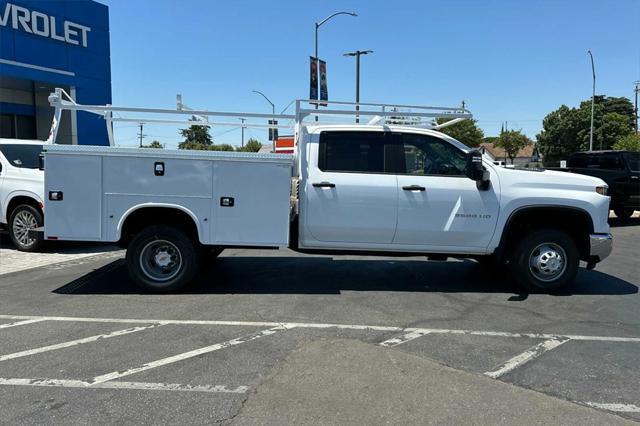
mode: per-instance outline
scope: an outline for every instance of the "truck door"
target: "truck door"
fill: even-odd
[[[319,242],[328,242],[334,248],[338,242],[342,248],[364,243],[371,244],[391,244],[395,230],[397,218],[397,182],[395,174],[387,173],[389,143],[391,139],[390,133],[381,131],[323,131],[318,137],[312,134],[312,143],[308,144],[309,160],[307,170],[308,175],[304,182],[304,197],[301,242],[306,246],[323,246]]]
[[[640,152],[628,152],[623,154],[625,159],[628,170],[628,177],[625,184],[625,192],[627,195],[628,205],[634,206],[636,209],[640,208]]]
[[[4,178],[3,165],[2,153],[0,151],[0,220],[2,217],[2,212],[4,211],[3,202],[7,194],[4,188],[3,182]],[[9,218],[7,216],[6,221],[8,222]]]
[[[466,154],[447,141],[431,135],[407,134],[397,135],[398,145],[401,150],[398,183],[399,204],[398,209],[398,224],[394,244],[421,246],[425,250],[453,247],[465,248],[483,248],[488,246],[496,227],[499,205],[495,187],[500,184],[494,181],[488,191],[478,190],[475,182],[465,176]]]

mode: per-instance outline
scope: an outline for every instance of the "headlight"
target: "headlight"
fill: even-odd
[[[608,186],[606,185],[602,186],[598,186],[595,188],[597,193],[602,194],[600,195],[607,196],[608,194]]]

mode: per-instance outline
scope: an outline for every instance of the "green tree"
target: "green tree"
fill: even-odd
[[[178,149],[206,150],[210,150],[213,143],[212,137],[209,133],[210,126],[204,125],[191,125],[189,128],[180,130],[180,134],[186,139],[178,145]],[[195,117],[191,119],[195,121]]]
[[[636,151],[640,151],[640,134],[636,133],[632,133],[622,137],[618,139],[618,141],[613,145],[613,149],[618,150]]]
[[[237,151],[246,152],[257,152],[262,148],[262,144],[257,140],[253,138],[250,138],[247,142],[244,147],[239,147],[238,146]]]
[[[629,118],[618,113],[605,113],[598,127],[594,129],[594,148],[602,146],[603,149],[612,149],[614,144],[622,137],[631,134],[633,131],[629,124]]]
[[[556,165],[559,160],[565,159],[572,153],[589,149],[591,109],[591,99],[579,103],[579,108],[573,108],[563,105],[546,116],[543,121],[543,130],[537,135],[538,147],[546,165]],[[614,143],[623,136],[632,132],[633,126],[633,106],[627,98],[619,97],[596,96],[594,112],[594,134],[593,149],[611,149]]]
[[[504,149],[512,164],[519,151],[532,143],[530,139],[519,130],[507,130],[502,132],[495,142],[495,145]]]
[[[444,128],[439,131],[444,133],[461,142],[470,147],[476,147],[484,142],[484,133],[477,125],[477,120],[465,120]],[[436,120],[438,124],[443,124],[451,119],[440,118]]]
[[[215,144],[209,146],[208,150],[215,151],[233,151],[235,150],[233,146],[229,144],[223,144],[215,145]]]
[[[498,137],[496,136],[491,136],[489,137],[484,137],[482,143],[493,144],[497,141]]]
[[[164,147],[158,140],[154,140],[148,145],[142,145],[143,148],[150,148],[159,149],[163,149]]]

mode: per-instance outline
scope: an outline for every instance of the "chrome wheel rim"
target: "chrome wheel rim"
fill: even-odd
[[[143,273],[150,279],[157,282],[165,282],[175,277],[180,271],[182,267],[182,259],[180,251],[175,244],[165,240],[155,240],[145,245],[141,251],[140,258],[140,266]]]
[[[547,242],[539,245],[532,250],[529,259],[529,269],[533,276],[538,280],[545,282],[553,281],[562,276],[566,269],[566,252],[562,247],[554,243]]]
[[[29,231],[38,227],[37,219],[33,213],[27,210],[20,210],[15,216],[12,225],[12,230],[14,237],[19,244],[24,247],[27,247],[33,244],[37,240],[29,237]]]

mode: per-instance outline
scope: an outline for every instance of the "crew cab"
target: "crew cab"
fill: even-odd
[[[307,253],[476,258],[509,270],[518,283],[532,289],[554,289],[574,281],[581,259],[590,269],[610,254],[613,245],[608,223],[609,200],[606,184],[599,178],[555,171],[523,170],[498,167],[479,152],[438,131],[439,127],[384,123],[384,114],[392,108],[383,106],[379,116],[359,109],[355,117],[374,116],[365,124],[304,124],[303,119],[315,113],[313,109],[303,109],[298,100],[295,117],[295,154],[291,155],[51,145],[45,151],[46,218],[43,236],[48,239],[116,242],[127,248],[126,262],[130,275],[139,286],[156,291],[172,291],[190,282],[202,264],[203,252],[212,248],[217,253],[229,247],[285,248]],[[410,113],[424,117],[469,118],[468,112],[452,109],[436,114],[432,112]],[[83,106],[64,104],[54,97],[51,105],[79,110]],[[111,109],[91,106],[93,112],[110,113]],[[241,114],[245,116],[271,119],[271,115]],[[392,111],[395,123],[402,112]],[[284,121],[291,116],[275,116]],[[334,114],[347,114],[343,108]]]
[[[44,141],[32,140],[0,139],[0,227],[6,228],[12,241],[17,249],[23,251],[35,251],[40,247],[41,241],[29,235],[29,231],[43,225],[44,205],[44,174],[40,167],[40,156],[43,150]]]
[[[596,177],[605,181],[609,187],[609,194],[611,198],[610,206],[618,218],[627,219],[632,216],[635,210],[640,210],[640,152],[606,150],[608,151],[593,151],[576,153],[570,156],[567,161],[568,171]]]

